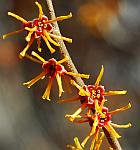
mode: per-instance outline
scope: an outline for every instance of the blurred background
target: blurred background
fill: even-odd
[[[105,86],[106,90],[120,90],[125,89],[129,92],[125,95],[109,97],[107,104],[110,109],[113,110],[128,104],[129,101],[132,105],[132,108],[113,117],[113,122],[119,124],[125,124],[129,122],[133,123],[133,127],[128,129],[121,129],[117,130],[122,137],[120,142],[124,150],[140,150],[139,136],[140,132],[140,79],[140,1],[136,0],[78,0],[74,1],[64,0],[53,0],[54,7],[56,11],[56,15],[66,15],[70,12],[74,13],[72,18],[59,23],[62,35],[73,39],[73,44],[66,44],[70,54],[77,68],[80,73],[87,73],[91,74],[91,78],[85,84],[94,84],[102,65],[105,67],[105,72],[101,84]],[[34,85],[30,90],[23,86],[22,83],[31,79],[40,73],[41,69],[40,65],[34,63],[26,59],[20,60],[18,57],[19,52],[26,46],[25,33],[13,36],[5,40],[0,40],[0,150],[66,150],[66,144],[74,144],[73,139],[77,135],[80,141],[84,140],[90,129],[89,124],[73,124],[67,121],[64,117],[66,113],[71,114],[80,106],[79,102],[64,104],[57,104],[58,97],[56,93],[58,92],[56,83],[53,84],[53,89],[51,93],[52,102],[42,100],[41,97],[47,85],[47,80],[43,80]],[[9,11],[13,12],[28,20],[38,17],[38,9],[34,3],[34,0],[1,0],[0,9],[0,35],[20,29],[22,26],[20,22],[7,15],[8,10]],[[42,41],[43,54],[44,58],[47,59],[52,57],[47,49],[45,44]],[[72,97],[75,94],[68,93],[67,85],[63,82],[65,92],[62,98]],[[48,15],[47,6],[45,0],[40,0],[43,6],[46,15]],[[108,146],[106,140],[105,140],[101,149],[106,150]],[[36,41],[29,50],[36,50],[37,48]],[[53,57],[58,57],[59,52],[53,55]],[[71,89],[72,93],[76,93],[73,90]]]

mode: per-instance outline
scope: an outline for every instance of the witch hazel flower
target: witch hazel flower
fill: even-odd
[[[68,143],[67,148],[74,150],[84,150],[84,149],[81,145],[79,141],[78,137],[76,137],[74,138],[75,146],[69,144]],[[98,138],[98,142],[97,140],[96,144],[94,148],[94,150],[99,150],[103,140],[104,136],[105,136],[104,132],[101,132],[101,136],[99,137]],[[113,149],[108,149],[111,150]],[[98,134],[98,136],[99,136],[99,135]]]
[[[65,16],[60,16],[52,20],[49,20],[48,17],[45,16],[43,12],[42,7],[38,2],[35,2],[39,9],[39,17],[32,20],[33,21],[28,21],[21,17],[11,12],[8,12],[8,15],[13,17],[18,20],[22,22],[23,26],[23,28],[17,31],[16,31],[3,35],[3,39],[4,39],[12,35],[20,33],[24,31],[27,31],[27,36],[25,38],[26,41],[28,42],[26,46],[23,50],[24,51],[20,52],[20,56],[21,58],[25,56],[26,52],[32,44],[35,39],[37,39],[38,50],[41,52],[41,37],[44,40],[51,53],[54,53],[55,51],[55,49],[51,46],[50,42],[51,43],[55,46],[60,46],[58,42],[55,41],[58,40],[64,40],[70,43],[72,43],[72,39],[61,36],[56,35],[52,33],[54,29],[52,23],[57,22],[55,21],[60,21],[71,18],[72,16],[71,12],[69,15]]]
[[[80,100],[82,101],[82,105],[81,106],[73,115],[66,115],[67,118],[69,118],[69,121],[73,122],[77,115],[79,115],[84,109],[88,108],[88,111],[92,110],[90,109],[95,109],[96,111],[100,111],[101,114],[104,115],[100,110],[100,108],[99,107],[103,100],[105,100],[106,95],[107,96],[123,94],[126,94],[127,91],[110,91],[106,92],[104,86],[103,86],[99,84],[102,78],[104,71],[104,67],[102,66],[101,70],[94,85],[85,85],[81,87],[82,86],[79,86],[73,79],[71,82],[79,91],[78,95],[79,95],[78,97],[70,99],[60,101],[59,103],[68,102],[70,102]]]
[[[50,100],[50,93],[52,86],[53,80],[56,78],[59,89],[59,98],[62,94],[63,90],[61,77],[65,75],[68,75],[74,77],[89,78],[89,75],[81,74],[70,72],[67,71],[62,64],[62,63],[66,62],[69,58],[67,56],[63,59],[59,61],[56,61],[56,59],[52,58],[47,61],[45,60],[35,52],[33,51],[32,50],[32,55],[36,57],[39,61],[39,63],[41,63],[43,71],[37,76],[31,80],[23,84],[25,85],[29,88],[33,85],[40,80],[45,78],[47,75],[49,79],[47,88],[46,89],[42,97],[44,99]],[[33,61],[37,62],[37,60],[28,55],[25,56]]]
[[[82,142],[81,145],[77,137],[76,138],[75,143],[76,147],[71,145],[68,145],[71,149],[78,148],[81,146],[82,149],[84,148],[89,139],[93,136],[93,139],[91,143],[90,150],[99,150],[100,147],[104,136],[102,132],[102,134],[100,138],[99,137],[100,131],[103,127],[104,128],[109,132],[112,137],[116,138],[120,138],[121,136],[116,132],[114,128],[127,128],[131,127],[131,123],[129,123],[125,125],[120,125],[112,123],[111,119],[112,117],[112,115],[116,114],[116,113],[124,111],[132,107],[130,103],[127,105],[118,109],[109,112],[108,108],[103,106],[104,104],[104,102],[102,102],[100,106],[100,111],[98,112],[94,111],[96,112],[93,114],[87,114],[83,116],[81,115],[76,116],[76,119],[78,119],[78,120],[74,120],[75,123],[83,123],[88,122],[90,124],[91,128],[90,132],[89,133],[86,137]],[[100,113],[101,111],[104,115],[104,116]],[[80,146],[78,146],[79,144]]]

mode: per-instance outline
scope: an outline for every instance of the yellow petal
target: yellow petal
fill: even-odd
[[[119,138],[121,137],[114,129],[110,124],[111,123],[109,123],[105,125],[106,130],[109,132],[112,137]]]
[[[71,84],[74,85],[78,90],[79,88],[79,95],[82,96],[90,96],[90,93],[86,91],[73,80],[71,80]]]
[[[68,143],[67,148],[69,148],[73,150],[82,150],[84,149],[79,149],[72,145],[69,145]]]
[[[63,87],[62,89],[62,84],[61,75],[57,74],[56,73],[56,77],[59,89],[59,98],[62,94],[63,91],[64,93]]]
[[[45,36],[42,35],[42,37],[44,40],[51,53],[54,53],[55,51],[56,50],[52,48],[48,40]]]
[[[21,51],[19,57],[22,58],[24,57],[27,51],[32,44],[34,40],[34,38],[31,38],[31,39],[28,43],[26,47],[24,48],[22,52]]]
[[[99,84],[102,78],[104,71],[104,69],[103,64],[100,72],[94,85],[97,87]]]
[[[42,7],[36,0],[35,4],[38,6],[39,10],[39,19],[42,19],[43,13],[44,15],[42,8]]]
[[[96,149],[93,147],[97,146],[95,144],[95,142],[98,142],[98,138],[99,130],[101,129],[97,129],[95,134],[94,134],[93,138],[90,148],[90,150]]]
[[[90,150],[93,150],[94,148],[95,142],[95,138],[93,138],[92,141],[90,148]]]
[[[104,103],[108,100],[103,99],[100,105],[100,110],[102,110],[104,105]]]
[[[38,51],[41,52],[42,51],[41,46],[41,42],[40,38],[37,38]]]
[[[41,79],[42,79],[42,76],[43,78],[46,74],[47,73],[43,72],[37,76],[33,79],[32,80],[22,84],[25,85],[29,88]]]
[[[75,86],[76,88],[80,90],[82,87],[77,84],[74,80],[71,80],[71,84]]]
[[[94,122],[92,127],[91,134],[92,136],[96,131],[96,129],[98,125],[98,118],[99,117],[95,116]]]
[[[52,23],[58,21],[60,21],[71,18],[72,17],[72,13],[70,11],[70,14],[66,16],[60,16],[52,20],[48,20],[47,23]]]
[[[13,13],[9,12],[8,11],[8,15],[13,17],[25,24],[29,23],[27,22],[29,21],[27,21],[21,17]]]
[[[122,91],[109,91],[104,93],[105,96],[118,95],[126,94],[128,92],[124,90]]]
[[[69,145],[68,143],[67,148],[73,149],[71,150],[76,150],[76,147],[72,146],[74,145]]]
[[[80,108],[72,115],[71,114],[70,118],[69,115],[64,116],[67,117],[69,117],[69,120],[71,122],[73,122],[78,115],[84,110],[82,109],[85,109],[87,105],[86,104],[82,104]]]
[[[101,132],[101,136],[97,143],[96,142],[95,149],[93,150],[99,150],[102,143],[103,139],[105,135],[104,136],[104,132]]]
[[[80,144],[78,137],[75,137],[74,140],[76,147],[81,150],[83,149]]]
[[[4,35],[3,34],[3,39],[5,39],[10,36],[20,33],[24,31],[24,28],[13,32],[8,33]]]
[[[67,41],[68,43],[72,43],[72,39],[71,38],[67,38],[62,36],[55,35],[50,33],[48,34],[55,39]]]
[[[128,128],[132,126],[132,125],[133,124],[129,123],[125,125],[120,125],[112,123],[110,124],[115,128]]]
[[[52,86],[53,78],[50,78],[48,84],[48,85],[42,97],[42,99],[46,100],[44,99],[46,99],[50,101],[50,91]]]
[[[25,39],[28,43],[31,39],[31,37],[34,31],[36,31],[36,27],[32,28],[25,27],[25,30],[28,30],[29,32],[27,36],[26,35]]]
[[[83,148],[91,136],[95,134],[97,128],[98,122],[98,120],[97,115],[94,120],[94,122],[91,130],[87,137],[86,137],[82,143],[81,144]],[[91,142],[94,142],[91,144],[94,144],[95,140],[95,139]]]
[[[46,59],[43,59],[40,55],[39,56],[36,52],[32,51],[32,55],[39,59],[40,61],[44,63],[44,62],[48,62],[44,60]]]
[[[125,106],[115,110],[110,112],[112,114],[113,114],[124,111],[130,108],[131,108],[131,104],[129,102],[129,104]]]
[[[105,114],[103,113],[101,108],[100,107],[98,103],[98,100],[95,100],[95,110],[97,114],[97,112],[102,116],[100,117],[105,118]]]
[[[38,60],[39,59],[34,58],[26,53],[25,56],[25,57],[34,62],[38,63],[42,65],[42,61]]]
[[[69,60],[69,57],[67,55],[65,58],[59,61],[57,61],[57,64],[61,64]]]
[[[81,89],[80,89],[78,94],[81,96],[90,96],[90,93],[85,91],[82,87]]]
[[[67,74],[74,77],[79,77],[88,79],[90,75],[81,74],[77,73],[70,72],[66,72],[66,74]]]
[[[53,40],[50,36],[46,30],[43,30],[43,33],[44,35],[48,40],[49,41],[56,46],[60,46],[60,44]]]

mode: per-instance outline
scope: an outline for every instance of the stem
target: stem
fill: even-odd
[[[60,51],[61,55],[65,57],[68,56],[69,58],[68,62],[67,60],[67,65],[69,69],[69,71],[76,73],[78,73],[78,72],[73,62],[72,61],[72,60],[66,47],[63,41],[64,40],[58,40],[58,42],[60,45]],[[103,128],[104,131],[110,145],[114,150],[122,150],[121,145],[120,147],[119,141],[115,138],[111,136],[107,130]],[[52,2],[52,0],[46,0],[48,8],[50,13],[51,19],[55,19],[56,18],[55,13]],[[57,35],[61,36],[60,30],[58,25],[57,22],[54,22],[53,25],[54,25],[54,29],[53,33]],[[84,84],[84,81],[79,77],[74,77],[77,83],[81,86],[85,85]]]
[[[58,42],[60,45],[60,52],[63,57],[64,57],[68,56],[69,58],[69,59],[66,63],[67,68],[68,66],[69,71],[76,73],[78,73],[78,72],[73,62],[72,61],[67,49],[63,41],[64,40],[58,40]],[[48,7],[50,13],[51,19],[55,19],[56,18],[52,2],[52,0],[46,0]],[[54,22],[53,25],[54,25],[54,29],[53,34],[60,36],[61,36],[60,30],[58,25],[57,22]],[[83,80],[79,77],[74,77],[77,83],[81,86],[85,85],[84,84]]]
[[[111,147],[112,148],[114,149],[112,150],[122,150],[122,149],[118,140],[110,135],[108,131],[104,128],[103,129],[103,130],[106,136]]]

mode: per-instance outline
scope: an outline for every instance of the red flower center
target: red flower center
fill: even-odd
[[[90,92],[91,96],[90,97],[86,97],[87,103],[91,105],[95,103],[93,102],[96,100],[98,100],[99,104],[101,103],[104,98],[104,90],[105,92],[104,86],[100,86],[96,87],[93,85],[88,85],[86,89],[86,86],[82,87],[87,91]]]
[[[47,23],[48,19],[46,16],[43,16],[41,20],[37,19],[39,18],[33,20],[32,27],[35,27],[36,25],[37,29],[35,32],[35,38],[39,38],[42,34],[44,29],[45,30],[48,32],[51,32],[53,28],[54,27],[50,24],[52,23]]]
[[[99,127],[102,127],[106,125],[111,119],[111,115],[108,111],[108,108],[104,107],[103,107],[102,111],[104,115],[105,113],[105,118],[102,118],[100,114],[97,114],[99,123],[98,124]]]
[[[57,64],[57,62],[53,57],[51,60],[50,58],[48,62],[44,62],[42,66],[42,67],[46,72],[47,75],[52,78],[56,76],[56,74],[59,74],[63,75],[65,73],[65,69],[63,65],[59,64]]]

